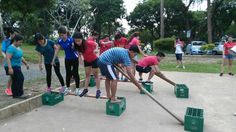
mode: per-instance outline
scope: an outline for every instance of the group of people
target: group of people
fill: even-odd
[[[47,39],[40,33],[36,33],[34,37],[34,42],[36,46],[35,50],[37,51],[39,58],[39,69],[43,71],[43,62],[46,72],[47,92],[51,92],[52,88],[51,89],[52,66],[61,85],[60,92],[70,92],[70,84],[72,76],[75,81],[75,91],[81,97],[87,94],[89,90],[88,88],[89,84],[90,76],[92,73],[95,77],[97,90],[95,95],[97,99],[101,96],[100,83],[100,77],[99,72],[105,79],[106,96],[115,104],[121,100],[116,99],[117,83],[120,78],[117,70],[114,65],[119,65],[128,75],[130,80],[141,90],[141,86],[135,78],[135,71],[139,71],[139,80],[142,81],[142,73],[149,73],[149,76],[146,82],[151,83],[151,78],[156,74],[160,74],[164,76],[159,70],[158,65],[165,56],[165,54],[159,51],[156,55],[150,56],[146,55],[141,49],[140,46],[139,33],[137,32],[132,34],[129,40],[124,37],[120,32],[115,32],[115,38],[112,42],[107,34],[103,39],[99,41],[99,45],[96,42],[99,36],[97,32],[93,32],[86,40],[81,32],[75,32],[71,36],[65,26],[61,26],[58,30],[59,37],[57,42]],[[2,49],[2,53],[5,59],[4,64],[6,74],[10,76],[7,86],[6,93],[13,96],[13,98],[27,98],[23,91],[24,76],[21,71],[21,64],[24,63],[29,70],[29,66],[23,57],[23,52],[20,47],[22,43],[23,38],[21,35],[11,32],[10,37],[3,41]],[[60,71],[60,61],[57,55],[60,49],[63,49],[65,54],[65,62],[66,78],[65,83]],[[82,90],[80,87],[79,64],[83,64],[85,69],[85,85]],[[137,54],[142,53],[143,58],[138,61]],[[98,50],[100,45],[100,51]]]

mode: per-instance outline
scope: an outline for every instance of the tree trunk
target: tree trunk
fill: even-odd
[[[208,34],[208,43],[212,43],[212,10],[211,1],[209,0],[207,0],[207,20]]]
[[[2,15],[0,11],[0,39],[0,41],[2,37],[3,39],[5,37],[3,29],[3,23],[2,16],[1,15]]]
[[[161,22],[160,27],[160,38],[164,38],[164,17],[163,12],[164,14],[163,10],[164,12],[164,0],[161,0],[161,1],[160,5],[161,3],[160,8],[160,24]]]

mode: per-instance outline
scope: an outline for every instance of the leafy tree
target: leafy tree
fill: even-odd
[[[69,28],[73,28],[73,30],[78,29],[76,30],[80,31],[84,24],[85,26],[89,20],[93,18],[91,18],[91,13],[90,8],[91,8],[90,4],[90,0],[56,0],[53,7],[47,9],[47,12],[51,17],[56,28],[57,27],[62,25],[66,25]]]
[[[95,30],[101,34],[101,33],[106,34],[110,34],[116,30],[116,28],[121,26],[121,24],[117,20],[123,18],[125,14],[125,10],[123,4],[124,4],[123,0],[91,0],[91,4],[93,13],[95,20],[93,26],[93,30]]]
[[[28,40],[31,38],[32,34],[39,31],[39,29],[45,28],[43,29],[47,30],[47,28],[51,28],[47,25],[45,25],[43,17],[45,15],[39,16],[41,15],[41,11],[45,9],[46,8],[51,8],[49,7],[53,4],[54,0],[33,0],[35,1],[27,0],[5,0],[1,0],[0,5],[1,12],[3,13],[2,18],[3,16],[4,25],[9,26],[14,26],[19,28],[19,30],[24,37]]]

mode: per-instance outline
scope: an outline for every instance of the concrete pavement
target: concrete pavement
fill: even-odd
[[[54,106],[43,106],[32,111],[3,121],[0,124],[0,131],[3,132],[50,132],[93,132],[97,131],[110,132],[133,132],[131,131],[140,132],[183,132],[184,128],[171,116],[149,98],[148,96],[139,94],[139,93],[134,85],[130,83],[122,83],[118,83],[118,91],[117,95],[126,97],[127,102],[125,112],[119,117],[109,116],[105,114],[105,106],[106,100],[98,100],[84,97],[82,98],[74,96],[66,96],[64,101]],[[185,112],[187,107],[195,107],[204,109],[204,132],[234,132],[236,129],[236,117],[232,114],[236,112],[235,98],[236,100],[236,83],[235,78],[227,75],[220,77],[216,74],[191,73],[175,72],[163,72],[168,78],[177,83],[184,83],[190,88],[190,95],[189,99],[180,99],[175,97],[174,92],[174,87],[157,77],[154,77],[154,91],[153,95],[166,107],[172,112],[184,119]],[[101,81],[102,94],[105,94],[104,81]],[[91,88],[89,92],[95,93],[96,88]]]

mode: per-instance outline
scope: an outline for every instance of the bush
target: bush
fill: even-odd
[[[213,50],[215,46],[213,43],[211,43],[209,44],[203,45],[201,48],[201,50],[205,51],[209,50]]]
[[[154,42],[154,48],[158,50],[159,52],[159,50],[164,51],[174,52],[175,48],[174,47],[175,39],[173,38],[165,38],[163,39],[159,39],[155,41]]]

